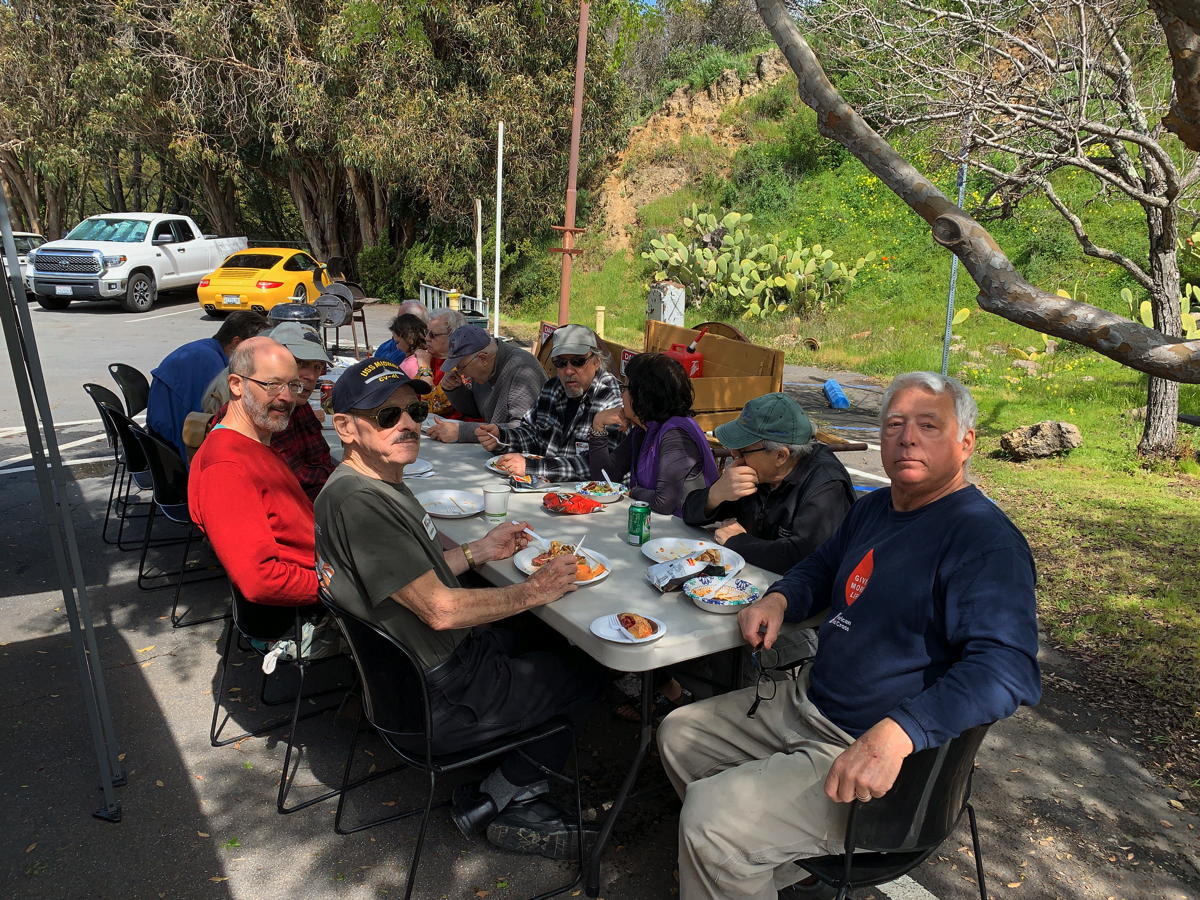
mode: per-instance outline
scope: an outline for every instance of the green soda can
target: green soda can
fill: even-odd
[[[649,504],[643,501],[631,501],[628,512],[628,524],[625,539],[631,545],[640,546],[650,539],[651,530],[650,525],[651,510]]]

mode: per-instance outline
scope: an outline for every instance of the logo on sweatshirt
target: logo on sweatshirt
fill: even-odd
[[[874,571],[873,548],[867,552],[847,578],[845,585],[845,599],[847,607],[852,606],[865,590]]]

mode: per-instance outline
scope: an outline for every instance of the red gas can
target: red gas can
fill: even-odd
[[[687,345],[681,343],[671,344],[670,350],[663,351],[666,356],[676,359],[683,367],[689,378],[703,377],[703,354],[697,351],[689,350]]]

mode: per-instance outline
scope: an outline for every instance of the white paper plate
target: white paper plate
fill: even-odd
[[[745,566],[745,559],[735,551],[709,541],[665,537],[667,538],[653,538],[641,546],[642,554],[656,563],[664,562],[702,552],[708,549],[715,549],[721,552],[722,565],[726,566],[727,574],[738,572]]]
[[[532,575],[538,569],[532,565],[532,560],[545,551],[537,546],[531,545],[516,553],[513,557],[514,564],[518,570],[528,575]],[[604,555],[589,549],[583,554],[592,561],[593,566],[597,561],[605,567],[605,571],[596,577],[583,581],[576,581],[575,585],[585,585],[594,583],[606,578],[611,571],[612,565],[611,561]]]
[[[443,518],[466,518],[482,512],[485,506],[481,494],[458,490],[434,490],[415,494],[415,498],[431,516]]]
[[[660,620],[651,616],[644,616],[658,627],[655,633],[645,638],[637,639],[630,637],[620,626],[615,613],[596,618],[590,625],[590,631],[595,635],[603,639],[618,643],[632,643],[636,644],[652,642],[662,637],[666,632],[666,625]]]
[[[405,466],[404,472],[405,476],[409,476],[420,477],[433,472],[433,465],[430,461],[420,458],[418,458],[411,463]]]
[[[699,609],[720,614],[734,614],[760,597],[762,592],[757,586],[746,580],[735,578],[729,585],[745,593],[746,599],[734,601],[706,598],[697,594],[697,589],[708,586],[714,586],[724,579],[713,576],[699,576],[683,583],[683,591]]]
[[[584,496],[602,503],[612,503],[618,501],[624,496],[625,490],[623,485],[617,484],[616,486],[617,490],[612,492],[594,492],[586,490],[586,485],[593,482],[581,482],[576,484],[574,490]]]
[[[511,473],[497,465],[498,457],[491,457],[485,461],[485,467],[489,470],[504,477],[509,477]]]

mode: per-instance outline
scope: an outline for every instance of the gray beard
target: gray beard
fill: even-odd
[[[248,391],[243,394],[243,403],[252,421],[257,427],[272,433],[280,433],[287,428],[290,421],[291,409],[283,420],[270,419],[270,404],[275,401],[260,404]]]

